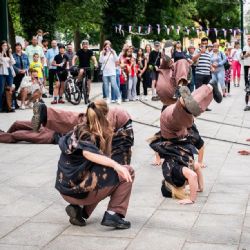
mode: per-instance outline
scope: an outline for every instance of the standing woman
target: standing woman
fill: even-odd
[[[138,66],[136,62],[136,60],[133,56],[133,51],[131,47],[130,47],[127,53],[127,63],[128,81],[128,97],[129,101],[135,101],[137,97],[136,93],[137,77],[138,70]]]
[[[16,74],[15,79],[14,77],[15,91],[17,92],[19,88],[23,78],[27,73],[29,69],[29,61],[28,57],[22,50],[22,46],[20,43],[16,43],[15,46],[15,53],[13,53],[13,58],[14,58],[16,63],[13,66],[14,69]],[[17,109],[18,106],[15,99],[15,103]],[[15,97],[15,95],[12,96]]]
[[[150,89],[152,85],[151,70],[150,72],[148,65],[149,67],[149,54],[151,53],[152,49],[152,48],[150,44],[147,44],[145,47],[145,51],[144,55],[147,62],[147,67],[145,73],[144,71],[143,80],[143,86],[144,96],[144,100],[147,101],[148,99],[147,94],[148,96],[148,92],[147,90],[149,87]]]
[[[183,59],[187,59],[187,57],[186,53],[182,50],[182,46],[180,41],[177,41],[174,46],[174,51],[173,49],[172,57],[174,60],[174,62],[178,62],[176,61]]]
[[[233,80],[234,87],[239,87],[240,82],[241,66],[240,62],[241,58],[241,55],[242,51],[240,47],[240,43],[239,42],[235,42],[234,48],[231,53],[231,56],[233,60],[232,65],[233,72],[232,75],[232,82]]]
[[[107,40],[104,43],[103,49],[100,55],[99,61],[102,65],[101,69],[103,72],[103,91],[104,91],[103,95],[106,99],[107,97],[107,102],[110,103],[110,93],[109,95],[110,83],[113,90],[114,97],[115,96],[116,96],[118,105],[119,104],[121,104],[121,95],[116,82],[116,66],[119,62],[118,63],[118,58],[116,53],[111,47],[111,42]]]
[[[232,64],[233,60],[231,56],[231,52],[232,48],[230,45],[227,49],[226,47],[224,51],[227,58],[227,63],[225,65],[225,80],[226,88],[227,88],[226,90],[228,96],[230,93],[231,80],[231,76]]]
[[[226,93],[225,78],[225,70],[224,65],[227,61],[227,59],[224,53],[220,51],[219,50],[219,44],[215,43],[213,45],[213,52],[211,56],[212,70],[212,79],[220,84],[223,93],[223,97],[226,97]]]
[[[13,78],[15,75],[14,68],[13,70],[13,65],[16,63],[12,55],[11,50],[7,43],[7,41],[1,41],[0,44],[0,112],[4,111],[3,110],[3,95],[6,88],[6,99],[8,112],[15,112],[15,108],[12,105],[12,93],[13,91],[12,86],[13,82]]]
[[[139,100],[140,94],[140,88],[141,82],[143,83],[144,95],[144,96],[146,95],[145,92],[147,93],[147,86],[145,91],[144,76],[144,74],[147,68],[147,60],[144,55],[143,50],[140,48],[137,53],[136,64],[137,62],[138,68],[138,75],[136,89],[137,97]]]
[[[66,212],[70,218],[69,220],[72,225],[85,226],[87,218],[90,216],[100,201],[110,196],[110,201],[101,223],[102,225],[121,229],[126,229],[130,228],[130,222],[124,220],[127,210],[131,192],[134,172],[132,168],[128,166],[122,166],[110,158],[111,154],[111,147],[113,132],[110,124],[107,119],[108,109],[107,103],[102,100],[98,100],[89,104],[86,113],[86,123],[77,125],[74,130],[60,139],[59,146],[62,152],[58,164],[58,168],[56,182],[56,188],[65,200],[71,204],[66,207]]]

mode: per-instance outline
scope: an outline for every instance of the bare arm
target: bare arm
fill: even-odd
[[[83,149],[83,155],[86,159],[90,161],[104,166],[113,168],[117,173],[120,176],[128,182],[132,182],[132,178],[128,170],[124,167],[119,164],[115,161],[103,155],[96,154],[88,151],[84,151]]]
[[[97,67],[98,67],[98,64],[95,56],[91,56],[93,57],[91,58],[94,63],[94,66]]]
[[[72,66],[74,66],[76,61],[78,57],[77,55],[74,55],[72,59]]]

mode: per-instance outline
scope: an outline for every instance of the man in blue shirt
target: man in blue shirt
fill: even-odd
[[[57,42],[56,40],[52,40],[51,43],[51,48],[47,51],[46,55],[48,68],[49,70],[49,92],[50,96],[53,96],[53,85],[55,80],[56,74],[56,66],[52,66],[52,62],[53,62],[55,56],[58,55],[59,51],[57,46]]]

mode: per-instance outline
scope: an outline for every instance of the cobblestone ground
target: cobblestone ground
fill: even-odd
[[[39,249],[96,250],[100,249],[117,250],[127,249],[132,250],[156,250],[167,249],[176,250],[180,249],[191,250],[210,249],[223,250],[250,249],[250,156],[238,156],[237,151],[241,149],[250,149],[250,145],[240,145],[240,143],[247,144],[246,139],[250,137],[250,113],[243,112],[244,104],[244,96],[243,87],[239,88],[232,87],[232,96],[224,99],[221,105],[211,103],[212,112],[206,112],[196,122],[201,134],[205,136],[206,147],[205,160],[208,167],[203,170],[205,178],[205,191],[199,195],[197,202],[193,205],[181,206],[174,200],[163,198],[160,193],[161,169],[151,165],[153,154],[149,148],[146,139],[156,132],[157,128],[134,123],[135,141],[132,164],[136,171],[136,177],[127,218],[132,224],[132,229],[124,231],[115,231],[100,225],[107,201],[103,201],[97,208],[86,227],[81,228],[70,225],[64,210],[66,204],[54,188],[56,168],[60,152],[58,146],[52,145],[33,145],[25,143],[11,144],[0,144],[0,249],[30,250]],[[134,120],[156,125],[159,125],[159,119],[160,111],[139,102],[125,103],[121,106],[130,112]],[[0,128],[6,130],[16,120],[29,120],[32,114],[31,109],[10,114],[0,114]],[[77,106],[67,104],[56,106],[66,110],[81,111],[87,107],[82,104]],[[100,94],[101,84],[93,84],[93,96]],[[160,108],[160,102],[147,102]]]

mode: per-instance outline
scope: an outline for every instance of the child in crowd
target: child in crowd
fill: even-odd
[[[30,69],[32,70],[36,70],[38,75],[39,81],[43,83],[43,67],[42,63],[39,60],[39,55],[38,53],[34,53],[33,57],[33,61],[30,64]]]
[[[230,89],[231,77],[232,65],[233,59],[231,55],[232,46],[231,48],[230,46],[227,48],[225,48],[225,54],[227,58],[227,63],[224,65],[225,69],[225,79],[226,91],[227,95],[230,95]]]
[[[49,34],[49,32],[43,32],[43,30],[39,29],[37,32],[36,39],[37,37],[38,43],[41,47],[42,45],[43,38],[44,36]]]

